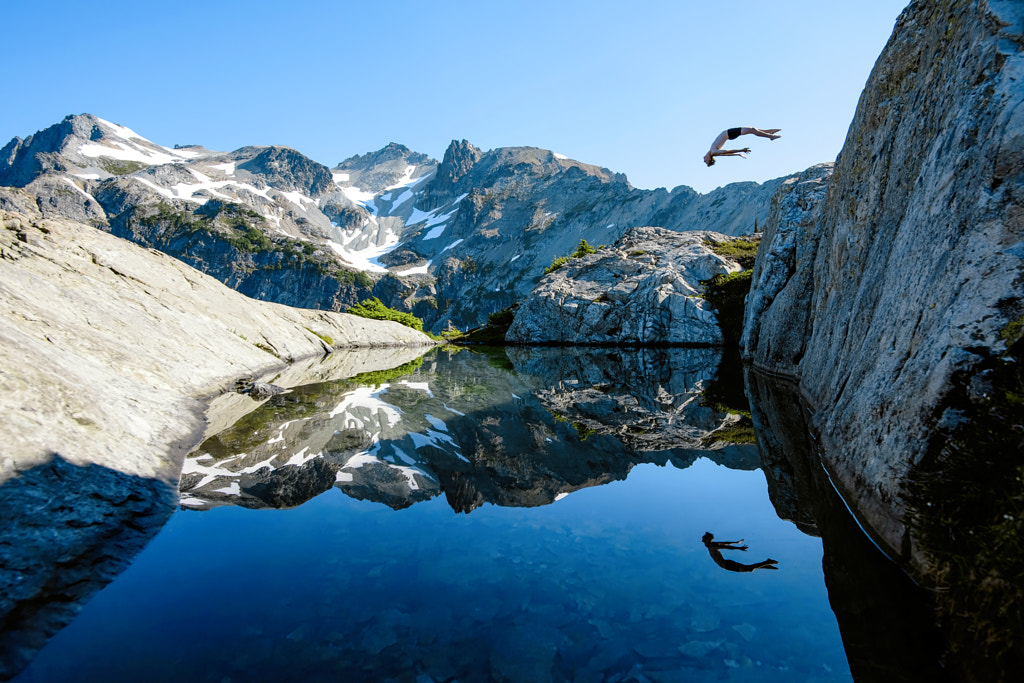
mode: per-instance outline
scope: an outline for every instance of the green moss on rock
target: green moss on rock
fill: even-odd
[[[760,237],[746,236],[723,242],[719,242],[712,240],[704,240],[704,245],[713,252],[719,255],[736,261],[742,268],[747,269],[753,268],[760,243]]]

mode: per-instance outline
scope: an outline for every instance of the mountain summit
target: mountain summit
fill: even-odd
[[[125,127],[88,114],[72,116],[25,139],[14,138],[0,152],[0,184],[24,190],[0,195],[0,208],[30,204],[45,215],[75,219],[173,255],[250,296],[300,307],[342,310],[373,294],[392,307],[416,314],[430,330],[480,325],[490,314],[525,298],[554,257],[570,253],[582,238],[596,244],[612,243],[634,226],[654,225],[677,231],[708,230],[731,235],[752,233],[767,214],[770,198],[783,180],[730,185],[703,196],[684,186],[668,190],[636,190],[624,175],[536,147],[513,147],[482,151],[466,140],[453,140],[440,163],[393,141],[377,151],[351,157],[331,169],[286,146],[247,146],[227,153],[196,146],[165,148]]]

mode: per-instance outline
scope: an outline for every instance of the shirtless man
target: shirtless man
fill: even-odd
[[[707,166],[712,166],[715,162],[714,156],[739,156],[744,158],[751,150],[747,148],[736,150],[726,150],[722,148],[727,140],[733,140],[742,135],[752,134],[761,137],[765,137],[774,140],[782,136],[777,134],[781,129],[762,129],[747,127],[738,127],[725,130],[717,136],[703,159]]]
[[[720,551],[724,549],[746,551],[748,546],[742,545],[743,539],[736,541],[715,541],[713,535],[709,531],[703,535],[702,540],[714,562],[724,569],[737,572],[750,572],[762,568],[776,570],[778,562],[770,558],[754,564],[745,564],[725,559]]]

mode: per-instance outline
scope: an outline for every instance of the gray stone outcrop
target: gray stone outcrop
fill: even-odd
[[[1018,3],[962,0],[946,4],[913,3],[903,12],[866,85],[823,203],[814,215],[798,217],[796,252],[788,282],[779,288],[777,268],[761,268],[752,293],[746,352],[762,369],[794,376],[812,409],[828,467],[836,484],[873,530],[894,551],[919,561],[905,523],[905,504],[901,490],[914,466],[957,418],[944,402],[955,383],[972,374],[984,360],[1005,353],[1024,315],[1024,245],[1021,241],[1024,191],[1024,32],[1024,6]],[[788,229],[782,225],[762,248],[765,254],[784,253]],[[794,334],[780,331],[793,321],[799,321]],[[801,256],[801,245],[816,242],[817,247]]]
[[[756,366],[780,374],[794,374],[803,352],[809,323],[809,300],[813,283],[808,281],[813,271],[805,265],[814,259],[820,235],[816,224],[818,207],[825,195],[834,164],[827,163],[814,166],[797,176],[786,179],[773,198],[752,274],[752,286],[746,302],[744,322],[740,344],[742,355]],[[767,309],[787,311],[786,315],[765,315]]]
[[[722,336],[715,313],[706,300],[701,297],[702,282],[718,274],[741,270],[738,264],[713,252],[705,243],[709,240],[725,241],[726,236],[703,231],[678,232],[656,227],[638,227],[630,230],[615,244],[583,257],[572,259],[544,278],[517,310],[505,340],[511,343],[721,345]]]

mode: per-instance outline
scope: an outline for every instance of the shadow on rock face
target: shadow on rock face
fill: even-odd
[[[129,475],[95,465],[75,466],[56,453],[49,462],[30,469],[0,486],[0,681],[14,677],[59,629],[70,623],[91,596],[123,571],[138,552],[151,540],[171,515],[177,493],[164,482]]]
[[[831,607],[836,616],[853,677],[859,681],[937,681],[948,680],[940,665],[941,649],[932,599],[871,542],[836,492],[821,462],[818,446],[807,425],[804,406],[793,384],[750,371],[746,373],[747,391],[770,496],[780,518],[789,519],[805,532],[822,537],[824,575]]]

